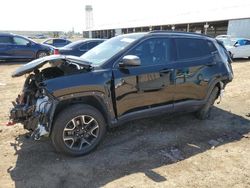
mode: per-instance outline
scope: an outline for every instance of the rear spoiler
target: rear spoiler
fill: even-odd
[[[229,53],[225,47],[222,41],[221,41],[217,39],[216,40],[219,45],[220,46],[221,46],[228,58],[228,62],[231,64],[233,62],[231,57]]]

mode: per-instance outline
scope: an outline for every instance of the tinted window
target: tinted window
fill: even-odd
[[[11,44],[12,42],[12,41],[11,37],[7,36],[0,36],[0,44]]]
[[[26,45],[30,42],[29,41],[23,38],[19,37],[14,37],[13,39],[15,44],[18,45]]]
[[[98,41],[94,42],[89,42],[88,45],[88,49],[91,49],[100,43],[101,42],[96,42]]]
[[[82,50],[87,50],[88,48],[88,44],[86,43],[82,45],[81,45],[79,49]]]
[[[173,47],[172,42],[173,44],[172,39],[162,38],[154,38],[156,39],[151,39],[144,41],[129,52],[128,51],[127,55],[135,55],[139,57],[140,57],[142,66],[143,65],[150,65],[166,63],[174,59],[174,54]]]
[[[62,39],[54,39],[53,43],[56,44],[54,43],[58,44],[62,44],[66,43],[66,41]]]
[[[248,39],[246,42],[246,45],[250,45],[250,41]]]
[[[183,38],[177,38],[176,41],[178,55],[178,59],[187,59],[201,57],[206,56],[210,54],[210,51],[207,43],[206,40],[199,39]]]

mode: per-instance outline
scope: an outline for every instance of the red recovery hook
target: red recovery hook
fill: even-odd
[[[10,121],[6,123],[6,126],[12,126],[16,124],[15,122]]]

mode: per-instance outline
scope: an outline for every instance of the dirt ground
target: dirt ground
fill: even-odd
[[[165,116],[139,120],[128,123],[121,127],[110,130],[97,150],[88,155],[76,158],[66,157],[55,152],[48,139],[43,139],[39,141],[33,141],[25,138],[25,132],[21,126],[8,127],[0,126],[0,187],[15,187],[19,188],[40,187],[140,187],[226,187],[224,188],[235,187],[241,188],[250,186],[250,117],[246,114],[250,113],[250,61],[241,59],[233,63],[235,77],[232,83],[227,86],[225,96],[220,104],[216,104],[209,119],[205,121],[201,121],[194,118],[193,114],[179,115],[169,117]],[[24,78],[11,79],[10,75],[20,64],[0,65],[0,125],[8,121],[8,111],[11,106],[11,100],[14,100],[22,85]]]

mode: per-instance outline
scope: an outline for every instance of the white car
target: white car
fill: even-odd
[[[231,39],[231,40],[233,43],[233,45],[229,44],[230,45],[224,44],[230,55],[232,59],[235,58],[250,58],[250,39],[246,39],[240,38],[242,39]]]

